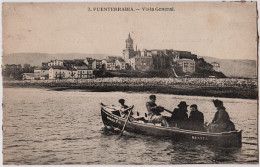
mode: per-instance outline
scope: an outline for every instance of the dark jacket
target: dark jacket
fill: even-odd
[[[176,126],[177,124],[177,127],[183,128],[187,128],[186,123],[187,125],[188,117],[187,110],[185,109],[186,110],[179,108],[175,108],[172,114],[171,119],[171,126]]]
[[[212,121],[212,123],[218,124],[221,123],[225,123],[229,121],[230,121],[229,114],[224,110],[226,109],[222,108],[220,109],[216,112],[214,117]]]
[[[224,107],[217,110],[219,111],[216,112],[211,124],[209,126],[209,128],[208,126],[210,132],[218,132],[233,131],[235,130],[235,126],[233,122],[231,121],[228,113],[226,112]]]
[[[203,130],[204,122],[204,117],[203,113],[197,110],[195,111],[191,111],[190,114],[189,119],[190,129],[195,130]]]

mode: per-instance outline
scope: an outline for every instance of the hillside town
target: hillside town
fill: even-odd
[[[220,64],[216,62],[208,63],[202,58],[198,58],[198,56],[187,51],[179,51],[171,49],[167,49],[159,50],[155,49],[151,50],[145,49],[139,50],[137,46],[134,48],[133,40],[129,32],[128,37],[125,42],[125,50],[124,48],[122,57],[112,56],[108,56],[104,59],[100,60],[88,57],[84,59],[62,60],[51,60],[48,62],[42,62],[41,67],[32,67],[27,63],[23,67],[19,64],[5,64],[3,71],[3,76],[10,79],[23,80],[39,80],[72,79],[91,79],[99,77],[100,72],[104,72],[105,71],[113,73],[113,71],[122,72],[128,72],[132,71],[141,72],[163,71],[167,70],[171,71],[173,77],[191,77],[195,74],[197,74],[204,72],[220,72]],[[216,77],[210,74],[203,77]]]

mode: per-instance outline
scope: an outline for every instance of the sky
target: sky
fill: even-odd
[[[122,56],[122,52],[125,47],[125,41],[130,33],[135,45],[140,49],[165,49],[184,50],[189,51],[200,56],[207,56],[224,59],[257,59],[257,23],[256,2],[185,2],[170,2],[164,3],[159,3],[4,3],[2,13],[3,35],[3,54],[16,53],[76,53],[99,54],[108,54]],[[92,10],[97,7],[132,7],[134,11],[89,11],[89,7]],[[142,11],[143,7],[163,8],[173,7],[174,11]]]

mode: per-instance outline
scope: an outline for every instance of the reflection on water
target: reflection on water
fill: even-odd
[[[149,94],[145,93],[99,92],[63,91],[53,91],[42,89],[20,88],[4,88],[3,111],[3,158],[4,164],[50,164],[54,165],[65,164],[157,164],[224,163],[258,163],[257,136],[257,100],[234,99],[222,98],[232,120],[235,124],[237,129],[243,129],[242,148],[236,149],[226,149],[192,143],[185,141],[173,141],[173,140],[140,135],[125,132],[123,137],[118,138],[118,133],[104,132],[101,119],[99,103],[112,104],[117,105],[118,98],[125,98],[127,105],[136,105],[134,110],[144,114],[145,108],[145,103],[148,99]],[[210,122],[214,116],[215,110],[212,100],[213,98],[206,97],[186,96],[180,96],[157,94],[157,103],[172,111],[180,101],[186,101],[189,105],[194,104],[198,104],[199,110],[203,112],[205,117],[205,121]]]

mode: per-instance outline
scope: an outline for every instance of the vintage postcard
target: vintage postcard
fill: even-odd
[[[70,3],[60,2],[30,3],[6,2],[2,3],[2,61],[3,95],[2,107],[3,111],[2,129],[3,139],[2,152],[4,165],[153,165],[210,164],[259,164],[258,129],[258,78],[257,71],[258,39],[257,28],[258,18],[256,1],[250,2],[160,2],[94,3],[84,2]]]

